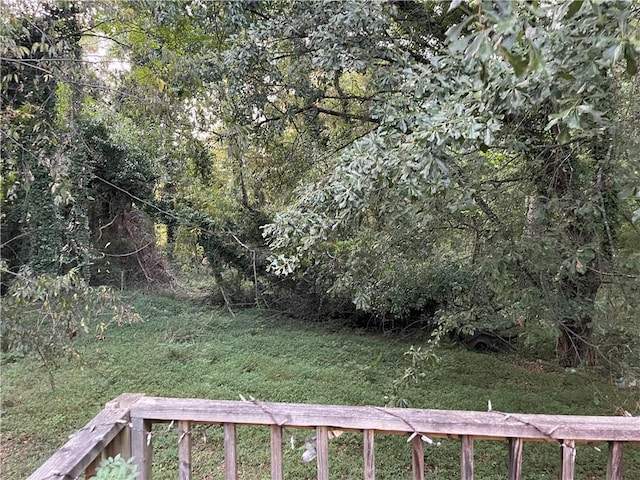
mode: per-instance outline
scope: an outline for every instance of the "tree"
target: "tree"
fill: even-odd
[[[369,134],[351,143],[325,177],[301,188],[299,200],[277,216],[264,232],[277,252],[270,267],[283,275],[300,266],[307,271],[327,265],[338,272],[331,289],[348,292],[361,309],[376,309],[381,286],[407,281],[401,270],[429,271],[441,261],[468,274],[468,283],[453,282],[456,291],[445,316],[459,326],[475,326],[482,317],[502,317],[509,322],[548,324],[559,329],[559,354],[568,365],[595,361],[591,341],[594,304],[604,279],[613,277],[620,228],[628,219],[621,216],[637,186],[637,164],[621,146],[619,109],[624,103],[617,88],[627,75],[636,76],[637,12],[632,4],[480,2],[460,7],[466,15],[447,31],[447,41],[439,44],[430,30],[422,32],[423,45],[412,43],[399,25],[396,4],[356,3],[340,6],[348,21],[315,25],[325,36],[314,38],[311,60],[323,73],[339,67],[344,72],[366,71],[379,93],[368,106],[368,115],[378,124]],[[343,43],[362,34],[362,52]]]
[[[152,99],[150,109],[123,98],[129,112],[141,117],[152,116],[157,121],[148,128],[162,131],[163,165],[157,165],[159,173],[158,193],[162,198],[156,209],[156,219],[167,225],[170,241],[187,231],[197,237],[220,284],[223,271],[235,271],[255,283],[258,276],[265,276],[264,255],[257,255],[256,251],[265,248],[258,227],[269,219],[265,214],[271,204],[283,201],[299,177],[313,165],[311,151],[318,145],[327,143],[318,132],[317,113],[304,108],[294,114],[304,118],[294,126],[283,114],[271,119],[253,118],[253,101],[240,94],[242,67],[230,49],[230,39],[238,35],[244,39],[247,12],[237,4],[219,2],[205,4],[178,2],[124,2],[118,20],[106,23],[104,32],[114,39],[122,55],[130,59],[131,70],[124,75],[125,83],[140,96]],[[256,95],[266,101],[273,101],[264,90]],[[253,80],[259,85],[260,72],[256,70]],[[252,130],[256,123],[263,124],[263,129]]]
[[[91,288],[88,283],[90,276],[89,262],[93,254],[90,229],[99,234],[103,226],[94,221],[101,215],[92,213],[104,206],[104,197],[110,192],[114,203],[113,193],[95,186],[98,179],[120,192],[141,183],[139,172],[146,163],[128,137],[113,127],[108,135],[102,128],[104,124],[84,109],[96,104],[94,92],[105,86],[85,82],[95,80],[82,55],[81,37],[92,30],[83,23],[92,19],[81,3],[53,2],[32,3],[13,3],[3,6],[2,26],[3,38],[0,56],[1,101],[0,150],[2,174],[2,242],[0,254],[0,272],[2,276],[3,314],[0,330],[2,334],[1,350],[34,351],[50,372],[62,353],[78,357],[72,342],[77,335],[92,333],[100,337],[109,323],[136,319],[107,288]],[[143,180],[150,196],[149,178]]]
[[[80,267],[87,282],[91,275],[91,262],[104,273],[106,267],[98,259],[110,256],[111,263],[150,279],[167,278],[161,267],[155,277],[145,270],[145,263],[158,263],[153,253],[156,239],[145,234],[140,209],[152,196],[155,179],[154,159],[158,144],[153,136],[156,129],[147,134],[121,97],[129,98],[135,91],[128,93],[113,86],[115,79],[96,72],[83,49],[93,47],[86,39],[102,38],[93,23],[111,13],[109,6],[88,9],[84,2],[52,2],[30,6],[18,4],[10,6],[15,14],[3,17],[3,26],[7,34],[2,53],[2,82],[3,232],[2,257],[14,274],[22,265],[29,265],[35,274],[65,274],[69,269]],[[134,260],[133,264],[123,264],[128,260]]]
[[[73,115],[71,93],[65,81],[72,81],[78,70],[80,28],[76,19],[77,9],[71,4],[59,7],[44,5],[41,11],[24,12],[18,16],[4,15],[3,30],[8,33],[2,48],[1,79],[2,85],[2,140],[1,144],[2,168],[3,235],[2,256],[15,268],[21,264],[30,263],[37,272],[57,273],[72,267],[77,259],[82,256],[82,248],[76,240],[85,236],[86,225],[77,215],[73,195],[75,191],[62,188],[64,182],[76,185],[81,171],[70,169],[67,157],[69,150],[63,126]],[[65,245],[75,252],[63,251]]]

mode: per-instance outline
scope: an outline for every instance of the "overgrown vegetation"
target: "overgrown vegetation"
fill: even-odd
[[[360,405],[385,405],[394,391],[392,381],[406,368],[412,368],[414,356],[404,356],[415,340],[346,329],[334,321],[315,324],[251,310],[232,316],[223,312],[158,295],[138,294],[128,298],[144,321],[110,328],[101,340],[88,336],[76,340],[74,345],[83,355],[83,368],[63,361],[54,373],[57,388],[53,391],[42,374],[41,360],[31,355],[2,365],[2,473],[8,478],[24,478],[102,408],[105,403],[123,392],[142,392],[148,395],[225,399],[254,398],[265,401]],[[533,354],[486,354],[455,347],[435,350],[440,360],[437,366],[420,365],[421,381],[406,383],[398,394],[413,407],[480,410],[485,412],[489,399],[495,410],[563,414],[640,414],[638,390],[618,389],[589,370],[568,371]],[[239,428],[239,453],[241,478],[263,478],[268,476],[268,429]],[[221,478],[221,427],[198,427],[194,434],[194,474],[201,478]],[[408,477],[411,454],[405,437],[382,437],[375,447],[379,478],[395,479]],[[346,433],[330,443],[332,478],[357,478],[362,468],[360,436]],[[154,478],[167,479],[177,476],[177,433],[166,425],[157,425],[154,437]],[[440,480],[457,478],[459,442],[445,439],[440,446],[426,446],[426,468]],[[558,446],[542,444],[525,447],[525,479],[553,478],[558,467]],[[315,465],[301,462],[304,444],[310,431],[286,430],[285,469],[292,478],[313,477]],[[477,442],[477,475],[485,480],[503,478],[506,453],[503,443]],[[606,447],[600,452],[582,445],[578,452],[577,463],[581,478],[602,477],[606,466]],[[640,473],[640,452],[631,447],[625,450],[626,478],[637,478]],[[293,435],[295,448],[289,446]]]
[[[483,364],[506,361],[517,370],[533,348],[544,352],[540,359],[569,367],[597,384],[604,379],[623,388],[598,402],[637,412],[618,397],[640,379],[640,208],[640,103],[638,97],[639,5],[635,2],[404,1],[226,2],[123,0],[108,2],[43,0],[2,3],[0,149],[2,356],[10,375],[25,375],[37,354],[51,383],[73,381],[64,358],[82,358],[71,364],[105,374],[97,392],[142,385],[117,376],[161,367],[169,378],[152,377],[158,392],[179,391],[178,381],[192,377],[180,368],[209,371],[208,355],[230,372],[239,372],[203,345],[207,340],[255,376],[256,385],[228,377],[203,382],[217,395],[278,393],[280,400],[336,403],[302,379],[316,374],[337,381],[332,395],[347,403],[387,401],[399,405],[426,399],[414,396],[450,358]],[[195,285],[202,276],[209,310],[221,305],[230,316],[183,318],[184,326],[170,322],[125,326],[132,316],[105,285],[125,292],[139,286],[184,293],[183,277]],[[286,366],[268,344],[289,347],[268,335],[271,327],[295,346],[297,340],[276,328],[274,320],[244,312],[248,306],[300,327],[301,342]],[[351,361],[320,342],[328,326],[379,351]],[[115,332],[145,332],[162,340],[143,357],[131,353],[130,339],[94,344],[109,323],[119,324]],[[492,357],[438,349],[452,339],[504,352]],[[359,379],[338,385],[349,368],[375,383],[380,371],[397,380],[384,387],[357,386]],[[235,330],[241,342],[212,333],[222,325]],[[314,352],[306,352],[304,332],[315,332]],[[209,390],[194,385],[182,393],[206,397]],[[384,333],[383,342],[355,334],[362,331]],[[123,364],[112,361],[116,350],[128,359]],[[444,364],[431,370],[427,365],[441,356]],[[184,306],[156,296],[159,305]],[[149,319],[155,306],[144,305],[143,314]],[[330,354],[328,370],[317,359]],[[406,335],[413,336],[415,347],[402,343]]]
[[[7,40],[2,47],[2,230],[3,288],[24,264],[37,274],[62,275],[76,267],[91,284],[130,285],[171,281],[167,258],[184,271],[206,262],[217,283],[211,292],[231,311],[247,304],[290,311],[299,316],[340,316],[384,328],[413,325],[464,332],[484,329],[546,339],[557,346],[558,358],[566,365],[594,364],[613,351],[604,340],[628,333],[640,336],[632,314],[639,302],[638,202],[638,6],[632,2],[450,2],[451,9],[438,2],[211,2],[126,0],[102,3],[47,1],[30,8],[16,1],[1,21]],[[166,259],[158,249],[155,232],[161,232]]]
[[[54,389],[54,371],[64,359],[78,359],[81,355],[75,345],[78,339],[86,334],[98,339],[103,338],[108,327],[113,324],[120,325],[137,321],[137,315],[126,305],[108,287],[90,288],[75,268],[60,277],[44,274],[34,275],[26,266],[18,272],[2,302],[2,313],[0,351],[2,361],[9,361],[34,352],[42,363]]]

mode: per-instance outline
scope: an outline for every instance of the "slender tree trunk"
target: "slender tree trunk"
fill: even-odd
[[[580,365],[595,365],[597,362],[596,351],[591,342],[592,330],[590,326],[591,317],[584,317],[579,324],[575,325],[560,324],[560,334],[557,344],[557,352],[562,365],[569,367],[576,367]]]
[[[580,365],[595,365],[597,361],[597,353],[592,341],[592,327],[594,304],[601,282],[599,276],[591,270],[579,277],[575,277],[570,281],[563,282],[561,290],[562,296],[570,303],[576,305],[576,310],[573,315],[569,315],[558,322],[559,334],[557,345],[557,353],[562,364],[569,367],[576,367]]]
[[[525,235],[529,237],[533,237],[536,233],[537,218],[539,214],[539,210],[541,209],[541,203],[540,199],[536,196],[528,196],[527,199],[527,208],[525,228]]]

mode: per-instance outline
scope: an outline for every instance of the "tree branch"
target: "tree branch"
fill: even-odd
[[[369,123],[380,124],[380,120],[369,116],[353,114],[328,109],[321,107],[316,106],[312,106],[311,109],[319,113],[351,120],[358,120]]]
[[[319,114],[324,114],[350,120],[358,120],[363,122],[372,123],[377,125],[381,123],[379,120],[369,116],[348,113],[329,109],[315,105],[311,105],[294,110],[288,114],[294,116],[307,111],[314,111]],[[267,123],[284,119],[287,115],[286,113],[282,115],[265,119],[257,122],[256,126],[259,127]]]

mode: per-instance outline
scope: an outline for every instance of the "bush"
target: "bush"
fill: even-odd
[[[74,348],[74,339],[83,334],[92,334],[101,339],[109,323],[131,323],[139,317],[129,308],[123,305],[108,287],[89,287],[76,267],[63,275],[55,276],[46,274],[36,275],[27,267],[23,267],[16,275],[2,301],[2,319],[0,326],[2,352],[30,353],[35,352],[40,358],[50,374],[60,357],[79,357],[79,351]],[[8,272],[4,265],[1,270]]]

